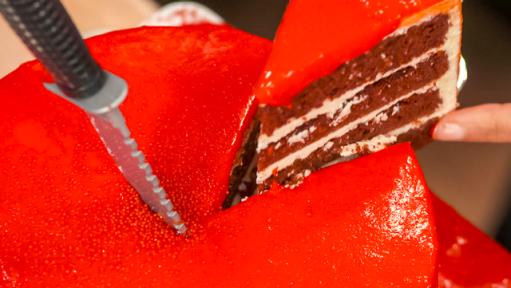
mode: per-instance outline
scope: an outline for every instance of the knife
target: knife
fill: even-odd
[[[92,57],[72,20],[59,0],[0,0],[0,11],[13,29],[31,51],[49,71],[56,82],[55,84],[44,83],[47,89],[84,110],[88,114],[93,125],[127,181],[132,185],[139,194],[142,200],[147,204],[167,222],[173,226],[179,234],[184,234],[187,228],[178,214],[164,189],[140,150],[127,125],[124,117],[119,107],[127,97],[128,87],[126,82],[122,78],[102,69]]]

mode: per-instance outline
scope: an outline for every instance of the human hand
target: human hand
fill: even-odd
[[[505,104],[486,104],[454,111],[443,117],[433,131],[433,137],[435,140],[446,141],[483,142],[506,143],[511,143],[511,103]]]

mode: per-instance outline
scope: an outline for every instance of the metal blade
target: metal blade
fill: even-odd
[[[150,165],[145,159],[144,154],[140,151],[136,142],[131,136],[131,134],[126,124],[125,119],[120,110],[116,108],[104,114],[98,115],[90,114],[91,121],[100,136],[108,151],[115,161],[127,180],[138,192],[143,201],[147,204],[157,213],[164,218],[166,222],[172,224],[180,234],[185,233],[186,228],[179,215],[175,210],[166,192],[153,172]]]

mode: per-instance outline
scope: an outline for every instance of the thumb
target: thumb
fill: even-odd
[[[445,116],[438,124],[433,131],[433,138],[437,140],[446,141],[488,142],[511,143],[511,103],[507,104],[487,104],[454,111]]]

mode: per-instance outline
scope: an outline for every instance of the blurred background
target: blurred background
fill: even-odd
[[[473,223],[511,249],[511,144],[486,144],[434,143],[419,151],[419,159],[423,166],[430,187],[442,198],[456,208],[459,212]],[[485,103],[495,102],[500,103],[511,102],[511,20],[511,0],[468,0],[463,3],[464,10],[463,53],[468,62],[469,80],[460,97],[461,106],[465,107]],[[84,35],[91,35],[99,32],[137,26],[157,10],[160,5],[168,4],[173,1],[135,0],[63,0]],[[288,0],[197,0],[216,11],[234,26],[267,38],[272,39]],[[21,63],[32,58],[0,18],[0,37],[2,45],[0,51],[0,77],[14,69]]]

